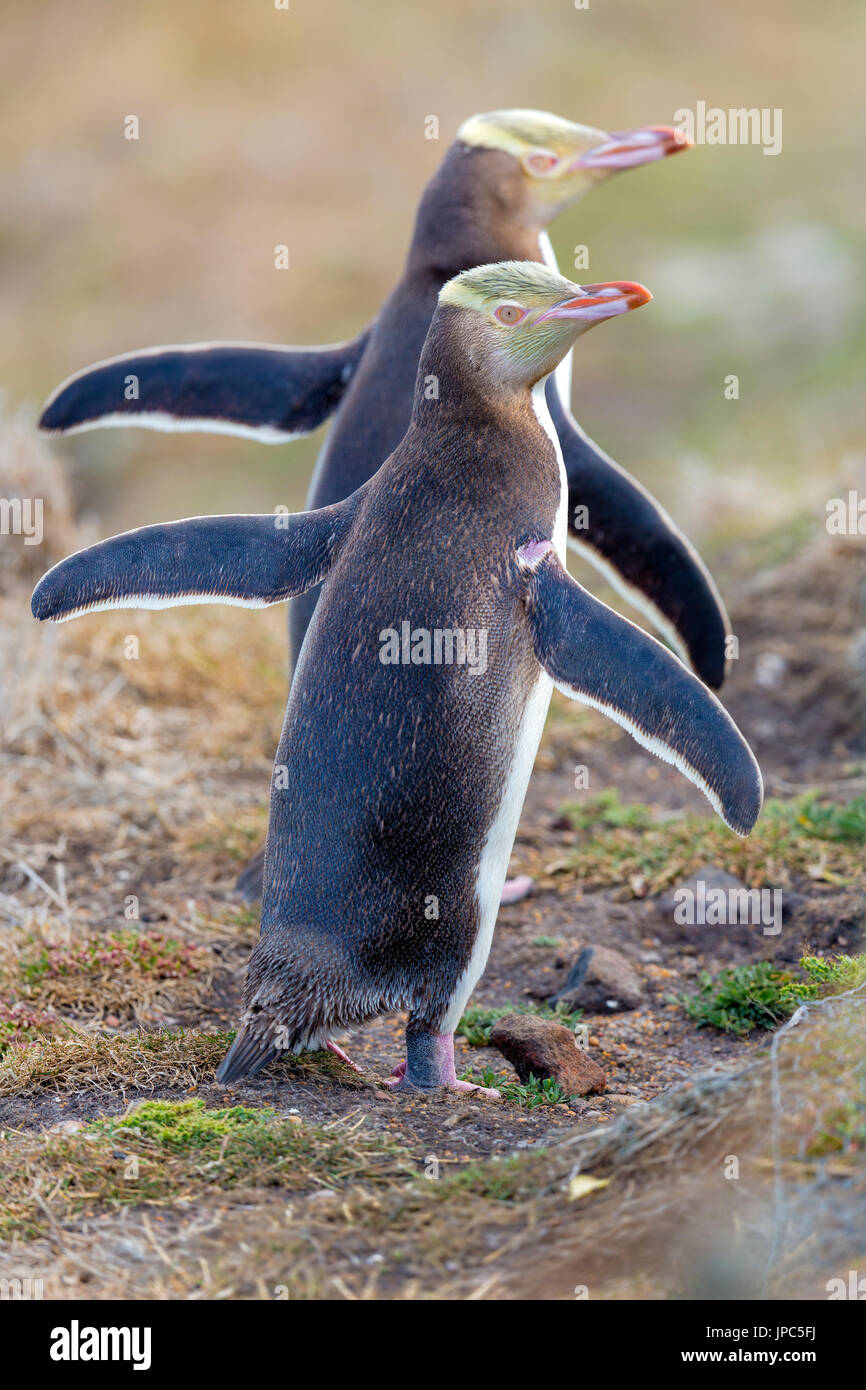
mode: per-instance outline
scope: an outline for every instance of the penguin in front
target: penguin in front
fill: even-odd
[[[440,288],[447,279],[475,265],[513,258],[556,263],[545,229],[562,210],[614,172],[659,160],[685,148],[688,142],[670,127],[649,127],[615,135],[541,111],[508,110],[476,115],[465,122],[421,199],[405,269],[372,325],[351,342],[313,350],[225,343],[151,349],[98,363],[61,385],[46,405],[40,424],[50,432],[73,432],[115,424],[234,433],[277,444],[313,429],[335,410],[334,424],[320,454],[306,502],[310,510],[343,500],[374,473],[404,435],[410,417],[418,360]],[[548,403],[560,441],[569,485],[569,542],[645,615],[705,682],[717,688],[724,678],[729,623],[715,584],[690,543],[648,493],[586,436],[570,414],[570,360],[566,358],[548,389]],[[292,602],[289,622],[293,666],[296,662],[319,593],[316,587]],[[261,894],[263,855],[260,850],[243,870],[236,885],[245,898],[256,900]],[[505,900],[514,901],[530,886],[527,880],[507,884]]]
[[[265,864],[261,936],[251,955],[239,1032],[217,1075],[225,1083],[257,1071],[281,1052],[326,1046],[335,1031],[390,1010],[407,1009],[406,1058],[388,1080],[396,1089],[473,1088],[455,1076],[453,1033],[487,958],[512,844],[553,687],[604,712],[697,784],[735,833],[747,835],[759,814],[763,787],[755,758],[718,699],[663,645],[589,595],[564,568],[568,491],[559,442],[545,403],[545,382],[579,335],[595,323],[642,305],[652,296],[636,283],[579,286],[534,263],[503,263],[466,271],[445,285],[422,352],[409,429],[375,476],[344,501],[297,516],[202,517],[130,532],[71,556],[43,576],[32,597],[35,617],[62,620],[102,608],[220,601],[262,607],[325,581],[294,677],[275,766]]]

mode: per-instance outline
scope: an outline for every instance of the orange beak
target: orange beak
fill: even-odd
[[[654,126],[612,134],[609,140],[587,151],[571,164],[573,169],[598,169],[619,170],[635,167],[658,160],[687,148],[693,143],[683,131],[669,126]]]
[[[563,320],[580,320],[593,323],[624,313],[650,302],[653,296],[647,288],[637,282],[607,282],[580,287],[580,294],[561,301],[543,313],[536,322],[554,319]]]

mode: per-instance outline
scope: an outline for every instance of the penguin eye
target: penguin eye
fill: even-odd
[[[520,322],[526,315],[527,311],[516,304],[509,303],[500,305],[496,310],[494,316],[499,322],[507,326],[513,326]]]
[[[557,156],[547,151],[541,150],[534,150],[524,156],[523,162],[526,172],[535,177],[541,177],[550,173],[559,163]]]

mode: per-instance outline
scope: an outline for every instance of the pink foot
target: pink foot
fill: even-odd
[[[460,1092],[475,1092],[491,1099],[501,1099],[500,1092],[493,1088],[486,1088],[457,1078],[454,1067],[453,1034],[407,1033],[408,1058],[394,1067],[393,1073],[380,1084],[392,1090],[422,1091],[428,1093],[440,1088]],[[410,1070],[414,1064],[414,1075]]]
[[[524,874],[507,880],[503,888],[499,905],[510,905],[518,902],[529,896],[533,889],[534,885],[532,878]]]
[[[362,1068],[353,1061],[340,1046],[331,1040],[326,1043],[327,1050],[329,1050],[342,1061],[355,1071],[356,1073],[363,1074]]]

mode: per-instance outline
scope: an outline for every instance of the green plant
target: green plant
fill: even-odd
[[[839,956],[833,957],[801,957],[799,963],[808,978],[804,981],[792,980],[784,988],[784,996],[796,1002],[819,998],[829,994],[838,993],[855,987],[866,979],[866,954],[858,957]]]
[[[497,1088],[505,1099],[524,1108],[533,1109],[542,1105],[549,1106],[567,1103],[571,1098],[564,1090],[559,1082],[552,1078],[541,1079],[531,1074],[527,1083],[505,1081],[489,1066],[476,1073],[470,1068],[460,1078],[481,1086]]]
[[[797,1004],[786,990],[793,978],[766,961],[760,962],[724,969],[714,979],[707,970],[701,973],[699,988],[695,994],[680,998],[686,1011],[699,1027],[711,1026],[723,1031],[742,1035],[758,1027],[772,1028],[792,1014]]]

